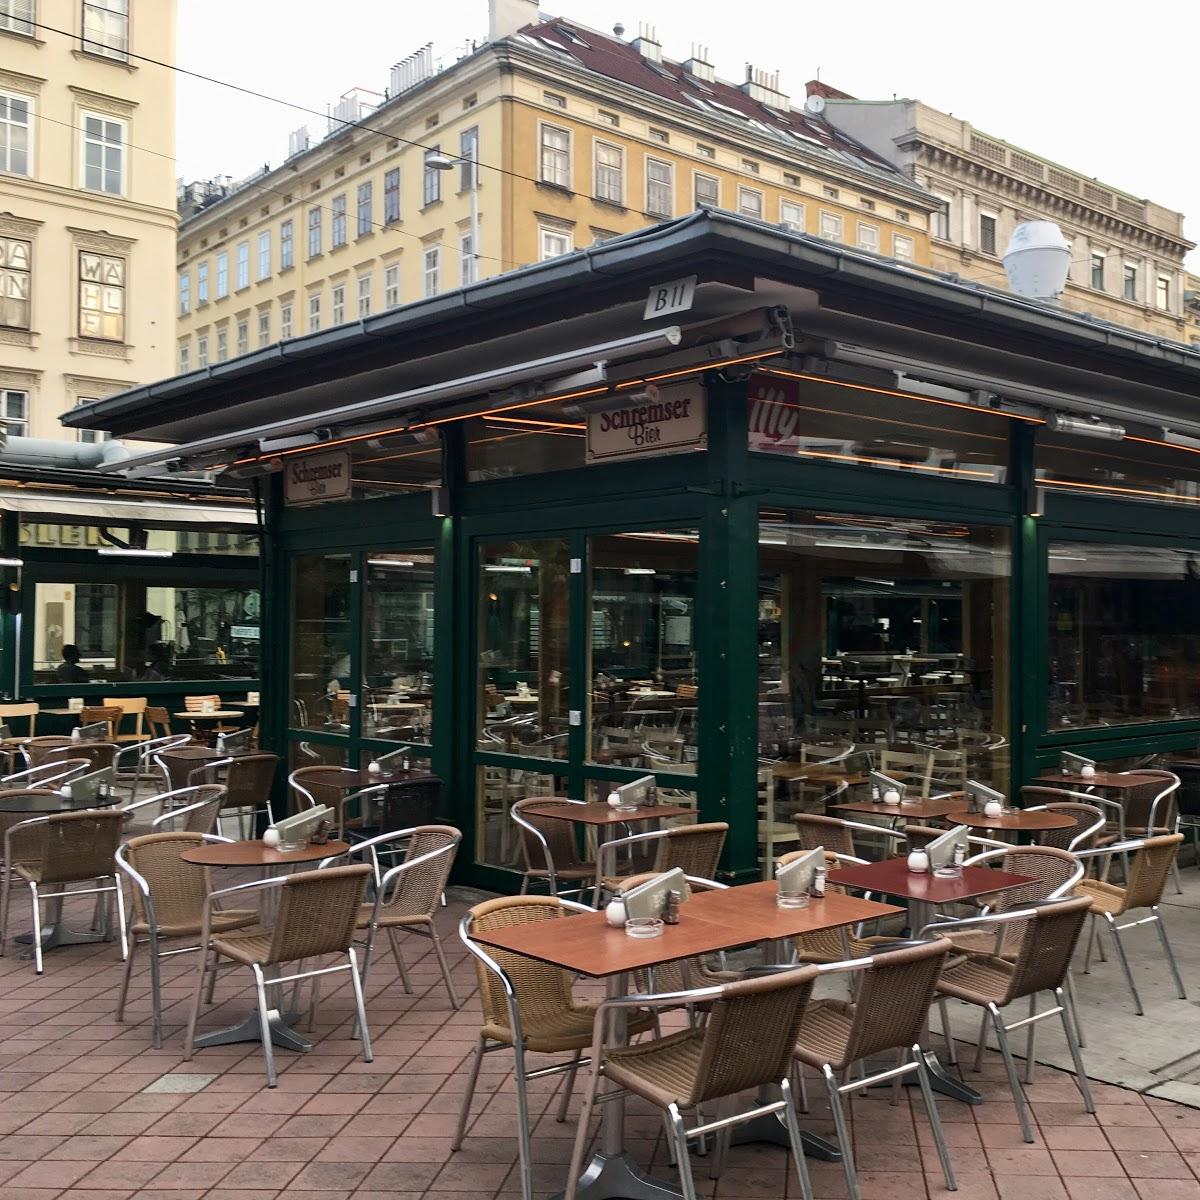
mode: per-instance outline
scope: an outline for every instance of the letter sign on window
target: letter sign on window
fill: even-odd
[[[688,310],[692,307],[697,281],[696,275],[653,286],[649,292],[643,316],[644,321]]]

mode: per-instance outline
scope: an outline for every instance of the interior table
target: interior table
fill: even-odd
[[[901,912],[898,907],[832,892],[802,909],[780,909],[776,904],[777,887],[773,880],[693,894],[681,908],[679,924],[666,927],[659,938],[637,939],[607,924],[603,913],[587,913],[557,921],[535,922],[474,934],[479,942],[558,966],[571,973],[604,979],[609,998],[628,994],[628,974],[682,958],[714,953],[757,942],[789,939],[805,933],[841,928]],[[579,1180],[578,1200],[677,1200],[681,1193],[672,1183],[646,1175],[623,1149],[624,1099],[615,1099],[602,1106],[601,1144]],[[807,1152],[829,1160],[839,1158],[836,1148],[812,1134],[802,1134]],[[627,1032],[623,1010],[617,1010],[609,1037],[616,1044],[625,1044]],[[760,1140],[775,1140],[768,1129]]]
[[[945,800],[922,798],[894,805],[871,801],[849,801],[830,804],[828,808],[859,814],[867,814],[886,817],[893,820],[910,819],[926,820],[943,818],[960,807],[962,803],[961,795],[953,799]]]
[[[1035,881],[1029,876],[981,867],[964,867],[956,877],[940,876],[932,872],[913,872],[908,870],[906,858],[900,857],[873,863],[847,867],[831,872],[828,877],[830,883],[903,898],[907,901],[909,929],[914,936],[931,921],[939,907],[1002,891]],[[926,1047],[925,1056],[931,1075],[931,1082],[935,1090],[966,1103],[981,1104],[984,1096],[946,1071],[933,1051]]]
[[[348,842],[332,840],[320,845],[310,844],[297,851],[283,851],[266,846],[260,839],[225,843],[206,843],[181,852],[180,859],[191,864],[212,867],[239,867],[256,869],[271,877],[291,868],[344,854],[351,848]],[[270,1009],[268,1015],[273,1044],[297,1052],[306,1052],[312,1048],[312,1042],[293,1028],[301,1013],[282,1010],[276,997],[276,1006]],[[240,1024],[198,1036],[196,1046],[200,1048],[246,1042],[261,1042],[261,1032],[257,1012],[251,1012]],[[270,927],[278,900],[278,888],[268,888],[262,892],[261,924]]]

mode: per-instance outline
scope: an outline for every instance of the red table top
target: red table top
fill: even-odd
[[[892,818],[934,819],[943,817],[952,812],[962,804],[961,795],[949,800],[918,799],[910,803],[891,805],[866,801],[851,801],[829,804],[830,809],[855,813],[868,814]]]
[[[1124,790],[1146,785],[1156,781],[1151,777],[1132,773],[1128,774],[1098,770],[1091,779],[1078,774],[1063,774],[1059,771],[1048,770],[1042,772],[1038,778],[1048,786],[1052,785],[1055,781],[1074,790],[1090,786],[1108,789]]]
[[[842,868],[828,874],[828,882],[901,897],[933,905],[942,905],[996,892],[1032,882],[1033,877],[980,867],[965,867],[959,878],[939,877],[931,872],[917,873],[908,871],[906,858],[900,857],[873,863]]]
[[[800,934],[849,925],[899,913],[898,907],[834,892],[802,909],[777,908],[775,881],[763,882],[694,894],[681,906],[679,924],[665,927],[662,937],[647,939],[631,938],[622,929],[608,926],[603,913],[572,915],[563,919],[536,921],[472,935],[482,944],[517,953],[596,978],[629,972],[682,958],[714,952],[757,941],[790,938]]]
[[[350,849],[350,844],[343,841],[331,840],[323,845],[310,844],[299,850],[283,852],[266,846],[260,839],[227,843],[207,843],[182,852],[180,856],[183,861],[198,865],[226,867],[246,866],[265,867],[316,861],[342,854]]]
[[[610,806],[603,801],[580,804],[566,803],[563,798],[548,797],[544,805],[532,806],[525,811],[541,817],[567,820],[597,826],[634,823],[677,816],[694,815],[695,810],[688,807],[664,804],[649,806],[641,805],[630,811],[621,811]]]
[[[979,829],[1030,831],[1042,831],[1068,828],[1076,823],[1074,818],[1067,815],[1053,812],[1020,810],[1015,813],[1005,813],[991,818],[983,813],[964,810],[957,810],[948,814],[948,819],[956,823]]]

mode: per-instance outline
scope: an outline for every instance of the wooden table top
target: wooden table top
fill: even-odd
[[[1038,782],[1050,786],[1056,782],[1075,791],[1085,787],[1096,787],[1115,790],[1128,790],[1154,782],[1154,778],[1132,773],[1128,774],[1098,770],[1091,779],[1078,774],[1063,774],[1059,771],[1046,770],[1039,775]]]
[[[962,804],[961,796],[948,800],[922,799],[901,804],[889,805],[881,802],[863,801],[852,801],[830,804],[829,808],[848,812],[898,818],[934,819],[944,817]]]
[[[50,790],[33,794],[28,792],[18,795],[6,796],[4,790],[0,788],[0,813],[17,814],[32,816],[81,811],[87,809],[112,807],[118,802],[116,796],[106,800],[98,797],[90,798],[85,801],[77,801]]]
[[[727,889],[693,894],[681,907],[679,924],[665,927],[662,937],[647,939],[631,938],[620,928],[608,927],[603,913],[590,913],[549,921],[537,921],[472,935],[482,944],[518,953],[578,973],[598,978],[650,967],[685,957],[714,952],[757,941],[789,938],[804,933],[841,927],[901,912],[897,907],[834,892],[802,909],[777,908],[775,881],[766,881]]]
[[[921,873],[909,872],[905,856],[878,862],[838,869],[828,875],[829,882],[910,899],[934,905],[942,905],[993,893],[1034,881],[1033,877],[981,867],[965,867],[958,878],[939,877],[931,872]]]
[[[197,865],[225,867],[241,866],[264,867],[311,862],[342,854],[350,849],[350,844],[343,841],[331,840],[323,845],[307,845],[301,850],[284,852],[267,847],[260,839],[227,843],[207,843],[182,852],[180,856],[182,860]]]
[[[660,804],[651,806],[641,805],[630,811],[621,811],[608,805],[605,800],[583,804],[568,803],[563,797],[548,797],[545,803],[525,810],[538,816],[572,821],[595,826],[605,826],[632,823],[677,816],[694,815],[695,809],[678,805]]]
[[[956,810],[946,815],[950,821],[976,829],[1023,831],[1043,831],[1068,828],[1075,824],[1075,819],[1067,815],[1053,812],[1020,810],[1014,813],[1005,813],[991,818],[984,813],[965,810]]]
[[[176,718],[181,719],[194,720],[207,719],[205,720],[239,718],[245,715],[241,710],[221,709],[209,711],[178,711],[171,714]]]
[[[366,768],[342,768],[330,766],[327,774],[317,775],[318,767],[309,768],[315,773],[304,777],[315,781],[320,785],[342,788],[347,790],[399,782],[428,774],[428,771],[398,770],[382,770],[374,774]]]

